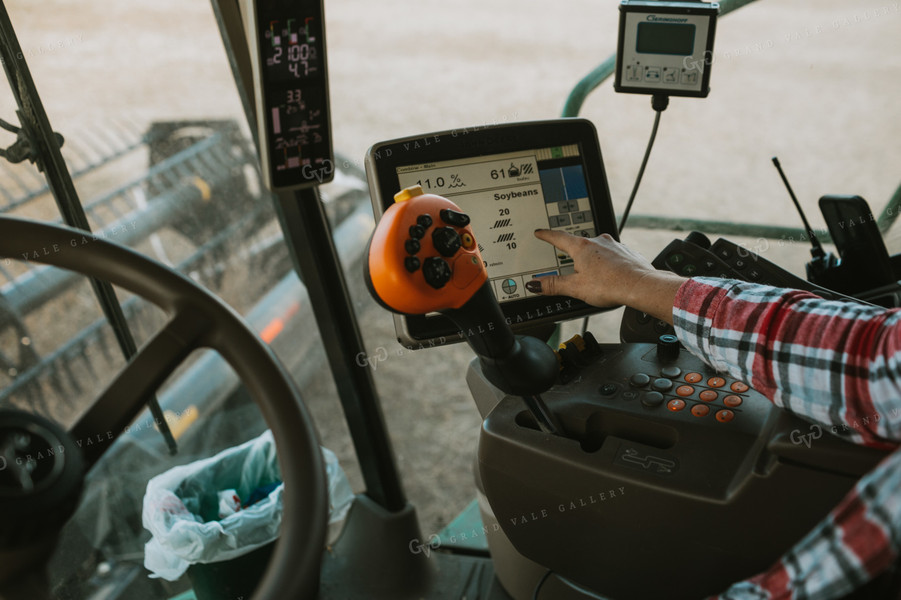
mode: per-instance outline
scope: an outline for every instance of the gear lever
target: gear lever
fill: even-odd
[[[544,342],[532,337],[514,335],[494,295],[467,215],[454,203],[444,197],[423,193],[421,186],[413,186],[395,194],[395,203],[385,212],[371,239],[365,271],[365,279],[371,294],[384,307],[394,312],[413,315],[440,312],[448,317],[459,327],[467,342],[479,358],[483,373],[490,382],[505,393],[521,396],[542,430],[551,434],[563,433],[559,421],[547,407],[539,395],[554,385],[559,371],[557,356]]]

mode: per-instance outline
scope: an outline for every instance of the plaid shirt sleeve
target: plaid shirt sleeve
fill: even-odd
[[[714,368],[749,383],[777,405],[867,445],[894,449],[901,440],[901,311],[841,302],[825,301],[809,293],[721,279],[695,278],[683,283],[676,297],[673,315],[677,336],[687,348]],[[879,466],[862,478],[828,517],[765,572],[730,587],[718,600],[823,600],[839,598],[862,585],[894,562],[901,546],[901,449],[889,455]]]

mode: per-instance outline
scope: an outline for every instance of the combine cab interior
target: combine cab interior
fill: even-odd
[[[901,12],[896,2],[650,1],[539,3],[283,0],[0,2],[0,62],[8,82],[0,98],[0,600],[474,600],[702,600],[764,571],[813,529],[892,449],[861,446],[841,427],[822,427],[776,406],[751,384],[707,365],[681,345],[671,325],[638,310],[533,293],[525,285],[539,276],[573,274],[574,258],[533,237],[542,228],[591,239],[606,233],[649,258],[656,269],[805,290],[823,298],[893,309],[901,306],[900,170]],[[890,567],[827,598],[856,600],[901,598],[897,556]]]

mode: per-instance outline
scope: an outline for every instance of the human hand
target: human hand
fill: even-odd
[[[609,307],[625,304],[670,321],[675,294],[684,279],[671,273],[655,269],[646,258],[613,239],[609,234],[603,234],[595,238],[585,238],[558,231],[543,229],[535,231],[536,237],[551,244],[570,255],[574,262],[575,273],[559,276],[547,276],[534,279],[526,283],[526,288],[535,293],[570,296],[600,307]]]

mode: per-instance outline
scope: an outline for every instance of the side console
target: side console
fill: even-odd
[[[826,299],[839,299],[858,302],[862,300],[843,295],[812,283],[789,272],[748,249],[723,238],[718,239],[712,244],[702,233],[692,232],[683,240],[674,240],[664,248],[651,263],[656,269],[667,270],[687,277],[704,276],[727,278],[809,291]],[[670,325],[632,308],[626,308],[621,322],[620,339],[625,342],[653,342],[661,335],[675,333]]]
[[[496,403],[484,421],[479,446],[479,479],[491,509],[482,513],[489,530],[496,523],[509,541],[492,544],[492,554],[503,554],[498,548],[511,543],[517,553],[544,567],[530,574],[540,578],[546,568],[585,588],[619,600],[655,598],[694,599],[718,593],[730,584],[763,570],[804,535],[836,505],[860,476],[875,466],[884,453],[845,442],[776,407],[745,383],[717,373],[666,337],[659,343],[589,345],[564,361],[571,376],[542,395],[562,426],[562,435],[551,436],[541,431],[519,397],[492,395],[474,363],[467,378],[479,404]],[[526,568],[498,568],[498,576],[517,599],[536,585]],[[514,564],[509,546],[496,564]]]

